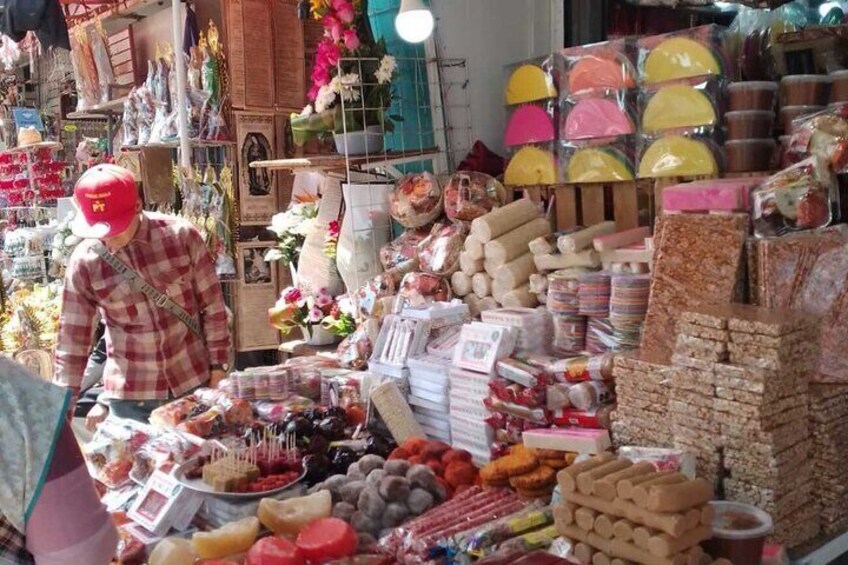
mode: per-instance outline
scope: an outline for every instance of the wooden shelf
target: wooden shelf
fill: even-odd
[[[76,120],[105,119],[109,117],[123,112],[123,106],[128,97],[124,96],[114,100],[95,106],[84,111],[74,112],[68,113],[66,118],[70,120]]]
[[[259,161],[249,163],[250,168],[261,168],[271,170],[287,170],[295,172],[343,170],[348,166],[366,170],[415,162],[431,159],[440,153],[440,149],[435,147],[421,150],[400,152],[393,151],[367,156],[351,156],[348,161],[344,155],[327,155],[309,156],[300,158]]]
[[[158,148],[177,149],[180,145],[179,141],[168,141],[170,142],[149,143],[145,145],[141,145],[123,146],[120,148],[122,152],[137,152],[147,148]],[[195,140],[190,140],[189,144],[191,148],[212,148],[234,146],[235,141]]]
[[[161,11],[171,8],[171,2],[163,0],[130,0],[126,2],[127,6],[118,6],[100,13],[99,18],[107,35],[125,29],[130,25],[138,22]],[[89,25],[92,19],[79,25]]]

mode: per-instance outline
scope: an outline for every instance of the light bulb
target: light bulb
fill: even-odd
[[[405,41],[411,43],[419,43],[424,41],[430,37],[434,28],[434,18],[428,7],[424,4],[423,0],[402,0],[399,12],[395,20],[395,27],[400,37]]]

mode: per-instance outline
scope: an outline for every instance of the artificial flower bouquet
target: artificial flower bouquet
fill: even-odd
[[[397,68],[396,59],[386,53],[386,46],[384,40],[374,41],[361,2],[357,0],[311,0],[310,12],[312,17],[322,22],[325,34],[317,47],[314,65],[311,74],[312,84],[306,96],[310,102],[301,113],[290,116],[294,142],[299,146],[312,139],[329,134],[364,130],[368,126],[380,126],[383,131],[393,131],[393,120],[400,120],[399,116],[388,116],[385,111],[390,107],[392,97],[391,82]]]
[[[270,323],[286,336],[293,328],[316,326],[322,324],[325,318],[330,316],[336,303],[332,295],[324,288],[320,289],[315,293],[304,287],[294,286],[285,289],[276,303],[269,311]]]
[[[315,226],[315,221],[318,211],[318,201],[314,198],[302,197],[291,205],[286,211],[274,215],[268,230],[274,233],[278,239],[278,243],[276,247],[270,249],[265,255],[264,260],[269,262],[279,260],[285,265],[296,264],[306,237]]]

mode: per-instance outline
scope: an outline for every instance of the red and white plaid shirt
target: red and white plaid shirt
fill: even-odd
[[[210,379],[210,365],[222,365],[228,362],[230,344],[225,306],[213,259],[199,233],[187,222],[164,215],[144,213],[138,232],[129,244],[115,253],[116,257],[139,273],[143,279],[167,295],[200,321],[206,343],[172,313],[159,307],[112,269],[92,248],[94,241],[84,241],[74,251],[67,269],[56,353],[56,382],[78,392],[91,348],[94,329],[99,313],[106,326],[107,360],[104,369],[104,383],[107,397],[126,400],[161,400],[182,395]]]

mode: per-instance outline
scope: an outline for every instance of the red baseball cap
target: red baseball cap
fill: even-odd
[[[125,231],[137,213],[138,194],[133,174],[128,170],[112,164],[102,164],[89,169],[79,178],[74,189],[74,200],[79,212],[76,216],[71,227],[74,234],[82,238],[100,239],[115,236]]]

